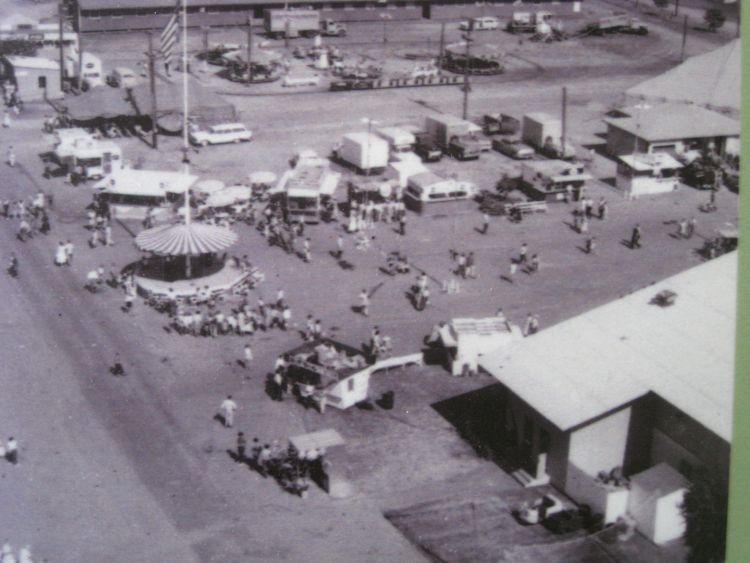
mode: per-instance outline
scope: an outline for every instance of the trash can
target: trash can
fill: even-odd
[[[380,399],[379,403],[382,409],[387,410],[391,410],[394,406],[395,396],[395,392],[391,390],[383,393]]]

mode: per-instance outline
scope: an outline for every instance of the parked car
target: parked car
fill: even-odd
[[[502,138],[497,138],[492,140],[492,148],[501,153],[514,159],[520,160],[529,159],[533,157],[535,153],[533,149],[519,140],[519,139],[504,137]]]
[[[191,143],[202,146],[206,146],[210,144],[249,142],[252,138],[252,132],[246,128],[244,124],[238,123],[225,123],[211,126],[204,130],[191,131],[189,136]]]
[[[484,17],[478,17],[471,20],[465,20],[460,23],[459,28],[462,30],[468,30],[473,23],[472,30],[495,30],[499,28],[499,22],[497,18],[489,16]]]
[[[106,77],[107,84],[113,87],[124,88],[134,87],[137,84],[138,80],[136,73],[131,69],[124,67],[117,67]]]

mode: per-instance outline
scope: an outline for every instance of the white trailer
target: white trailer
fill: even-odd
[[[320,13],[316,10],[286,10],[282,9],[274,10],[273,9],[264,11],[264,23],[266,32],[272,37],[276,38],[285,37],[293,38],[298,36],[309,37],[317,35],[320,29]]]
[[[562,121],[545,113],[539,112],[535,112],[523,115],[522,130],[522,140],[541,152],[547,153],[550,157],[557,158],[571,158],[575,156],[575,151],[570,140],[566,137],[563,150],[563,140]]]
[[[360,173],[367,175],[374,174],[381,174],[386,169],[389,159],[389,146],[387,141],[373,133],[352,133],[344,135],[340,144],[334,148],[334,156],[354,168]]]
[[[55,157],[60,164],[70,170],[79,168],[84,178],[89,179],[98,179],[116,172],[122,168],[122,150],[116,143],[106,140],[99,140],[91,138],[77,138],[68,143],[61,143],[55,150]]]

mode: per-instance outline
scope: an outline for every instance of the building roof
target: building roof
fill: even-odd
[[[302,452],[323,448],[333,447],[343,445],[346,443],[343,437],[334,429],[331,428],[296,436],[289,438],[289,442],[297,451]]]
[[[652,285],[598,308],[544,330],[514,346],[486,356],[480,362],[481,366],[560,429],[566,431],[620,407],[651,392],[659,396],[728,442],[731,441],[735,342],[737,260],[736,253],[730,253]],[[661,307],[650,302],[662,290],[670,290],[678,294],[673,306]]]
[[[741,41],[737,39],[717,49],[688,59],[681,64],[663,74],[645,81],[627,90],[626,95],[630,97],[691,103],[716,109],[739,111],[740,106],[741,56]]]
[[[630,133],[649,142],[668,140],[730,136],[739,136],[741,123],[710,110],[698,106],[685,104],[665,104],[647,105],[643,104],[631,111],[629,117],[604,119],[605,123]]]
[[[79,0],[79,5],[81,10],[108,10],[168,8],[172,9],[175,5],[175,0]],[[265,0],[197,0],[190,3],[190,8],[200,7],[223,6],[244,6],[266,5],[269,3]],[[328,3],[340,3],[347,0],[328,0]]]
[[[59,70],[59,62],[39,57],[31,57],[14,55],[5,57],[13,67],[22,68],[27,68],[49,70]]]
[[[584,167],[582,173],[578,173],[577,169],[582,167],[582,165],[568,162],[561,160],[529,160],[522,163],[522,169],[525,168],[548,177],[556,179],[569,177],[573,180],[589,180],[593,177],[586,172]]]
[[[631,482],[642,489],[655,495],[661,497],[689,487],[689,481],[675,469],[665,462],[662,462],[630,477]]]
[[[661,152],[647,154],[639,153],[619,156],[618,158],[629,167],[638,171],[648,171],[656,169],[675,169],[682,168],[683,164],[678,161],[668,153]]]
[[[142,196],[165,197],[167,192],[174,193],[185,193],[195,182],[198,178],[193,175],[187,175],[183,172],[124,168],[103,179],[98,183],[94,185],[94,189],[101,189],[108,193]]]
[[[544,112],[532,112],[523,115],[524,119],[528,118],[536,122],[541,123],[560,122],[560,119],[549,114]]]

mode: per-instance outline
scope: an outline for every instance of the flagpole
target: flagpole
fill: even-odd
[[[183,82],[183,167],[185,176],[189,175],[189,163],[188,152],[189,148],[188,129],[188,67],[187,44],[187,0],[182,0],[182,60]],[[191,218],[190,195],[189,187],[186,187],[185,196],[185,225],[189,228],[191,224]],[[189,280],[191,276],[191,263],[189,252],[186,256],[186,276]]]

